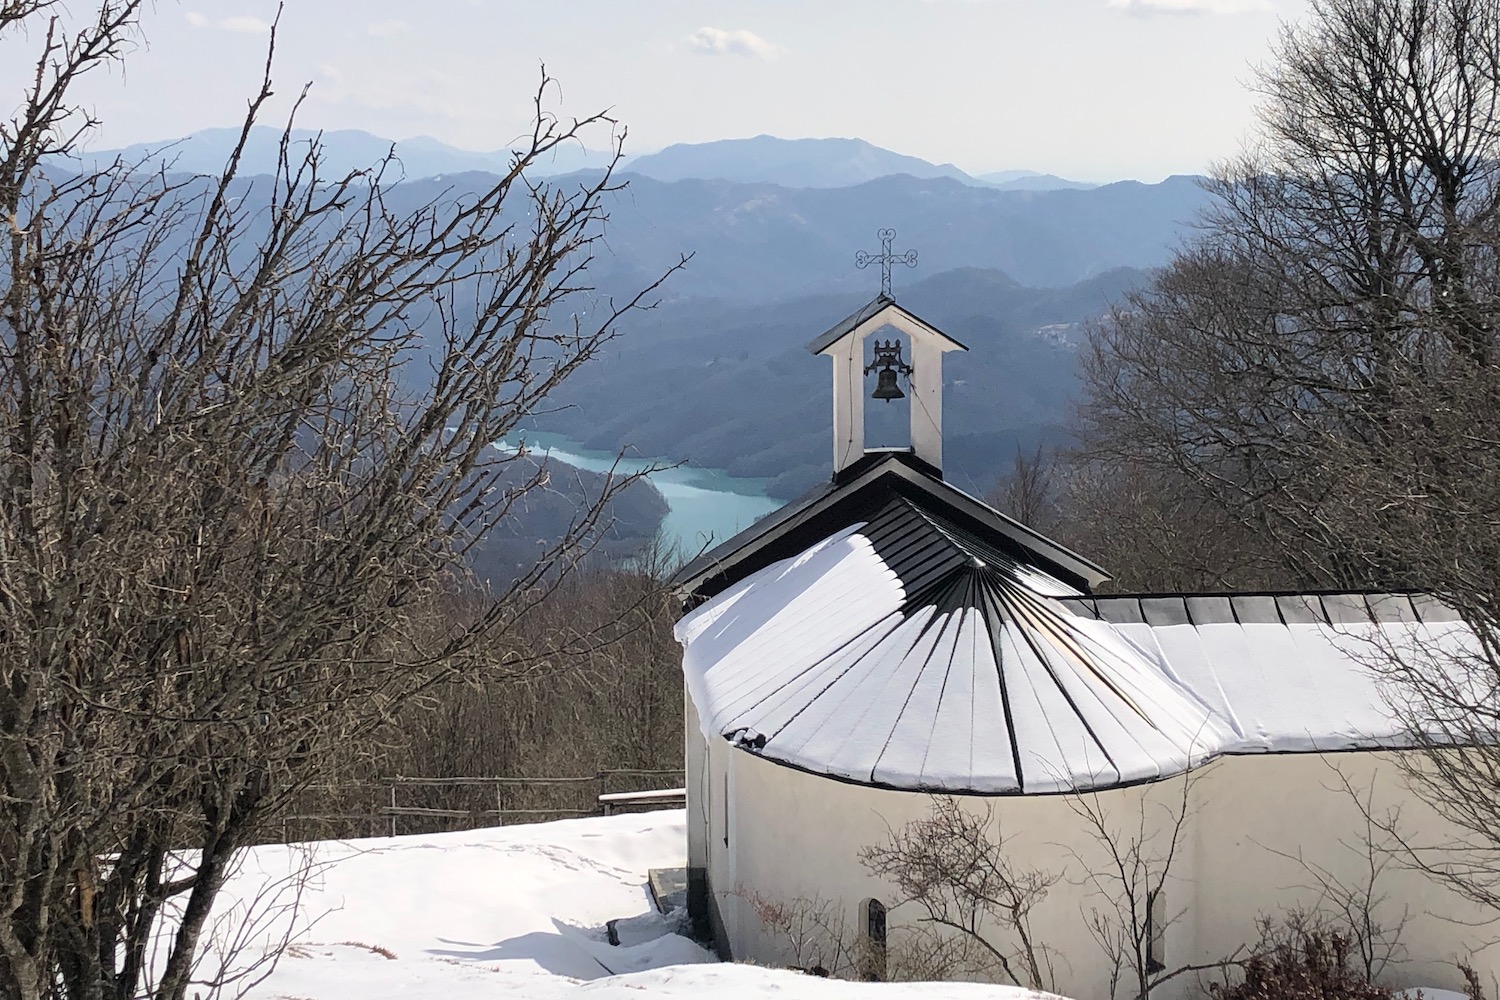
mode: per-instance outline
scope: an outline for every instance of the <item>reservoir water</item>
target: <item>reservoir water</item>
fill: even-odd
[[[721,471],[682,465],[654,472],[648,476],[670,508],[661,528],[667,543],[676,544],[683,555],[691,558],[709,543],[721,542],[782,505],[783,501],[766,496],[764,480],[732,477]],[[586,449],[560,435],[527,431],[516,434],[533,453],[593,472],[608,472],[612,467],[624,472],[638,472],[666,461],[626,456],[617,462],[614,454]]]

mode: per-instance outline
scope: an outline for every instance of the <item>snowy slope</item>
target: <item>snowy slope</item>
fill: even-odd
[[[226,991],[231,996],[246,987],[254,1000],[475,1000],[491,997],[637,999],[644,997],[846,1000],[873,996],[895,1000],[947,997],[981,1000],[1027,1000],[1035,995],[1015,988],[921,984],[854,984],[817,979],[792,972],[716,962],[712,954],[673,932],[669,921],[654,915],[644,886],[647,869],[684,864],[685,818],[680,810],[432,835],[254,848],[247,855],[218,905],[220,950],[241,940],[236,966],[243,967],[276,951],[290,932],[292,942],[268,976],[264,965]],[[605,921],[632,917],[617,948],[605,941]],[[252,932],[231,937],[230,928],[243,927],[248,913]]]

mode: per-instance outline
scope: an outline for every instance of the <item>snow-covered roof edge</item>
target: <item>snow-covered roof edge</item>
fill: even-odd
[[[1226,755],[1413,748],[1431,739],[1407,730],[1364,661],[1388,647],[1461,654],[1472,636],[1454,613],[1420,594],[1157,595],[1095,598],[1066,597],[1023,565],[985,566],[993,556],[940,532],[925,542],[883,517],[853,526],[741,580],[678,623],[687,683],[706,737],[725,739],[778,764],[851,783],[900,790],[988,795],[1049,794],[1119,787],[1162,779]],[[909,506],[906,524],[919,526],[928,515]]]

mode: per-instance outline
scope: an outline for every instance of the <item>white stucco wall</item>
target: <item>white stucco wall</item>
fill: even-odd
[[[1198,961],[1220,952],[1228,942],[1252,937],[1256,912],[1274,912],[1293,904],[1309,908],[1330,905],[1308,866],[1316,866],[1344,886],[1359,887],[1369,882],[1369,855],[1363,846],[1371,837],[1359,799],[1367,798],[1373,815],[1382,819],[1398,809],[1401,834],[1414,845],[1453,843],[1458,833],[1409,790],[1394,752],[1351,752],[1324,755],[1302,754],[1234,757],[1212,765],[1208,780],[1194,789],[1198,881],[1192,946]],[[1500,974],[1500,953],[1478,950],[1500,932],[1500,925],[1481,926],[1495,917],[1424,875],[1393,859],[1377,881],[1375,895],[1386,898],[1375,910],[1376,922],[1392,928],[1408,915],[1399,937],[1407,958],[1391,965],[1383,979],[1394,988],[1431,984],[1456,990],[1463,986],[1455,962],[1467,957],[1487,984]],[[1389,843],[1389,837],[1377,829],[1372,836],[1379,843]],[[1252,902],[1254,907],[1229,905],[1238,899]]]
[[[685,705],[684,774],[688,808],[687,823],[687,866],[706,868],[708,863],[708,838],[706,741],[701,731],[698,714],[691,698],[685,691],[684,696]]]
[[[1340,770],[1355,788],[1373,788],[1376,810],[1402,805],[1404,829],[1426,842],[1443,837],[1441,823],[1406,791],[1389,755],[1371,752],[1322,756],[1314,754],[1223,758],[1193,775],[1187,836],[1166,887],[1166,909],[1176,919],[1166,931],[1165,956],[1168,967],[1216,960],[1255,940],[1257,917],[1320,904],[1320,892],[1304,863],[1356,885],[1367,863],[1359,847],[1366,833],[1359,806],[1340,788]],[[893,904],[897,893],[868,875],[858,859],[859,847],[886,842],[889,831],[928,814],[931,803],[926,795],[872,789],[808,775],[712,740],[706,754],[708,865],[711,883],[735,958],[778,964],[791,961],[782,943],[767,934],[736,887],[781,900],[818,896],[837,901],[850,927],[858,927],[860,903],[871,896]],[[1087,913],[1103,903],[1084,882],[1082,871],[1109,863],[1103,847],[1085,829],[1069,796],[970,798],[973,809],[991,808],[1011,856],[1039,869],[1066,874],[1032,915],[1035,937],[1051,949],[1058,991],[1077,999],[1109,996],[1110,969],[1086,927]],[[1389,899],[1377,916],[1393,918],[1404,908],[1410,912],[1402,937],[1410,960],[1388,970],[1389,984],[1460,987],[1454,959],[1469,954],[1498,929],[1461,926],[1485,915],[1420,874],[1391,867],[1378,887]],[[1144,809],[1148,828],[1165,832],[1182,799],[1184,778],[1106,792],[1090,799],[1123,828],[1137,829]],[[1156,997],[1167,1000],[1195,993],[1198,985],[1191,974],[1158,989]],[[1483,954],[1472,959],[1483,978],[1500,974],[1500,954]],[[915,914],[902,907],[890,913],[892,945]],[[723,795],[729,794],[727,846]]]

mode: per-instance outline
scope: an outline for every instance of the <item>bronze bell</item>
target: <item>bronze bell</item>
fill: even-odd
[[[878,373],[878,381],[871,398],[886,401],[905,398],[905,394],[898,385],[897,372],[894,368],[882,368]]]
[[[898,385],[897,374],[911,375],[914,369],[901,360],[901,343],[894,339],[883,343],[878,340],[874,342],[874,360],[864,368],[865,374],[878,370],[878,378],[877,385],[872,394],[872,399],[889,400],[905,398],[905,394]]]

